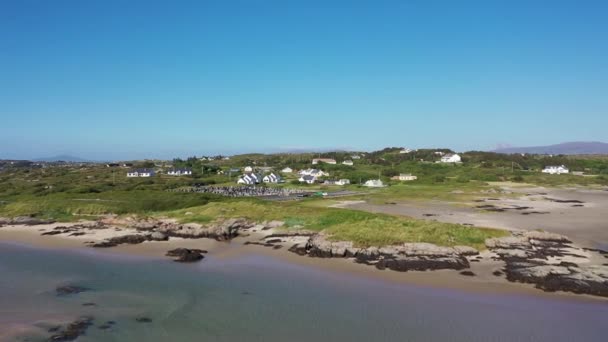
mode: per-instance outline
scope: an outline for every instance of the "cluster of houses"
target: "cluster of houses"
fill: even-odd
[[[150,177],[155,176],[156,172],[154,169],[146,168],[142,168],[138,169],[134,169],[127,171],[127,178],[144,177]],[[181,168],[179,169],[171,169],[166,172],[167,175],[174,176],[188,176],[192,175],[192,169],[186,168]]]
[[[273,173],[272,172],[263,176],[255,173],[252,167],[249,166],[244,168],[244,174],[237,179],[237,184],[253,185],[263,183],[280,183],[283,181],[281,177]]]
[[[320,177],[328,177],[329,173],[323,171],[318,169],[306,169],[298,172],[300,176],[298,180],[302,183],[313,184],[317,182]]]

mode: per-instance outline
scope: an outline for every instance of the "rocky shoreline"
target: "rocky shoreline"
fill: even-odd
[[[258,245],[275,249],[285,249],[298,255],[314,258],[337,258],[351,260],[356,263],[374,267],[379,270],[389,270],[401,272],[436,270],[454,270],[467,277],[482,276],[471,271],[472,263],[494,262],[497,266],[489,272],[493,277],[502,277],[511,282],[532,284],[537,288],[547,292],[562,291],[608,297],[608,252],[578,247],[565,236],[539,231],[518,231],[507,237],[488,239],[485,243],[487,250],[482,253],[471,247],[465,246],[444,247],[426,243],[406,243],[398,245],[359,247],[348,241],[335,241],[327,234],[299,229],[286,229],[281,221],[256,223],[243,218],[220,219],[205,225],[194,223],[183,224],[171,219],[146,219],[106,217],[94,222],[83,222],[67,225],[60,225],[44,231],[40,235],[58,235],[82,239],[87,246],[95,248],[108,248],[124,244],[138,244],[150,241],[166,241],[172,238],[191,239],[212,239],[218,241],[230,241],[238,237],[245,240],[243,244]],[[177,262],[194,262],[202,260],[207,251],[193,248],[174,248],[166,252],[166,256]],[[12,220],[0,219],[0,224],[18,222],[22,225],[41,225],[49,222],[35,219],[18,218]],[[101,238],[86,240],[90,236],[94,237],[99,231],[112,232]]]

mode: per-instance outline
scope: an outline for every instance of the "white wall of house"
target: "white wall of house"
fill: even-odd
[[[568,174],[570,170],[563,165],[560,166],[549,166],[545,167],[542,171],[543,173],[552,174]]]
[[[441,158],[441,162],[446,163],[460,163],[461,161],[461,157],[457,154],[448,154],[450,155],[446,155]]]

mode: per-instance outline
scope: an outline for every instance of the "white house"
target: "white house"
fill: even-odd
[[[262,181],[265,183],[278,183],[281,179],[281,178],[273,173],[271,173],[263,177]]]
[[[417,179],[417,176],[416,176],[409,174],[400,174],[400,175],[392,177],[391,178],[392,180],[405,181],[412,181]]]
[[[546,166],[542,171],[543,173],[554,174],[565,174],[569,173],[569,169],[564,166],[565,165],[562,165],[558,166]]]
[[[151,169],[138,169],[134,170],[131,170],[127,172],[127,177],[151,177],[155,175],[155,171]]]
[[[342,162],[343,165],[352,166],[354,165],[352,164],[354,164],[352,160],[346,160]]]
[[[460,163],[461,161],[461,157],[457,154],[446,154],[441,158],[441,162],[444,163]]]
[[[260,183],[260,176],[257,175],[253,173],[249,173],[242,176],[237,180],[237,184],[243,184],[252,185]]]
[[[177,176],[188,175],[192,175],[192,170],[187,168],[184,168],[180,169],[169,169],[171,170],[167,171],[167,175]]]
[[[309,175],[317,177],[324,177],[329,176],[329,173],[325,172],[321,170],[315,169],[305,169],[307,170],[303,170],[299,171],[299,174],[303,176],[304,175]]]
[[[407,154],[412,152],[414,150],[412,150],[408,148],[404,148],[398,153],[403,154]]]
[[[298,179],[299,181],[300,182],[310,184],[314,184],[317,180],[318,179],[314,176],[310,175],[303,175]]]
[[[243,171],[246,173],[251,173],[253,172],[253,168],[250,166],[246,166]]]
[[[336,185],[346,185],[350,184],[350,180],[348,179],[341,179],[336,182]]]
[[[436,155],[443,156],[444,154],[444,152],[440,151],[435,151],[434,154]]]
[[[383,182],[379,179],[377,180],[369,180],[364,183],[364,186],[369,187],[382,187],[384,186]]]
[[[289,167],[287,167],[281,170],[282,173],[292,173],[293,171],[294,170]]]
[[[312,164],[315,165],[321,163],[332,164],[336,164],[336,162],[334,159],[326,158],[316,158],[312,160]]]
[[[356,160],[361,159],[361,156],[357,155],[353,155],[352,154],[351,159]]]

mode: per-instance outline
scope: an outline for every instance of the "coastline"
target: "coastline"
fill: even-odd
[[[444,289],[472,293],[506,295],[520,295],[561,300],[570,300],[588,302],[606,302],[607,298],[566,292],[545,292],[535,288],[533,284],[513,283],[502,277],[491,276],[491,270],[501,267],[502,261],[484,261],[471,264],[470,271],[474,272],[476,276],[465,276],[454,270],[439,270],[399,272],[388,270],[381,270],[356,263],[352,260],[344,258],[317,258],[299,255],[289,252],[286,248],[274,249],[245,242],[259,240],[264,235],[253,233],[248,236],[240,236],[228,241],[217,241],[209,238],[189,239],[171,237],[168,241],[148,241],[138,244],[124,244],[109,248],[89,248],[83,243],[92,239],[85,236],[66,236],[62,235],[40,236],[41,226],[5,226],[0,228],[0,243],[15,244],[35,248],[63,251],[85,252],[89,254],[147,258],[164,262],[173,262],[164,255],[168,250],[176,248],[203,249],[209,252],[208,257],[218,260],[233,261],[241,258],[260,257],[303,267],[307,267],[348,276],[361,277],[391,283],[397,285],[401,284],[427,288]],[[49,229],[63,224],[57,223],[44,226]],[[123,235],[122,231],[116,235]]]

